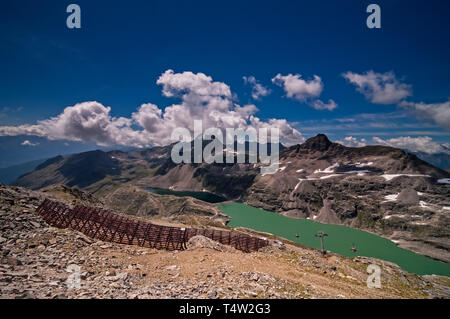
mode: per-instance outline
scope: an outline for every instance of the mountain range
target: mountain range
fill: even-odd
[[[171,146],[129,151],[92,151],[64,157],[60,156],[47,160],[32,171],[19,178],[12,184],[36,190],[52,185],[60,184],[79,187],[97,196],[110,199],[116,207],[125,207],[115,197],[119,195],[126,203],[140,196],[139,204],[127,206],[127,213],[153,214],[150,205],[144,205],[143,195],[135,189],[155,187],[173,190],[208,191],[222,196],[229,200],[241,201],[250,205],[279,213],[292,218],[306,218],[320,222],[345,225],[374,232],[392,240],[401,246],[437,259],[450,262],[449,220],[450,198],[449,173],[420,159],[415,155],[393,147],[383,146],[348,147],[332,142],[322,133],[302,143],[280,150],[278,171],[274,174],[260,175],[261,163],[227,164],[175,164],[171,159]]]

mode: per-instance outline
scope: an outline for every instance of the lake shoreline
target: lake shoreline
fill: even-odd
[[[161,195],[171,195],[181,197],[192,197],[215,205],[218,210],[229,219],[223,223],[228,227],[237,228],[242,228],[279,238],[314,249],[320,249],[319,242],[312,230],[319,231],[325,230],[331,236],[325,239],[325,249],[341,256],[352,258],[359,256],[374,258],[394,263],[406,271],[420,275],[430,275],[434,274],[450,277],[450,265],[443,261],[411,250],[401,246],[407,245],[407,241],[396,242],[374,231],[354,228],[347,225],[337,225],[321,223],[313,220],[295,218],[278,213],[247,205],[239,199],[231,200],[208,191],[183,191],[153,187],[142,187],[147,191]],[[239,220],[242,214],[231,213],[226,207],[232,207],[237,205],[240,212],[248,210],[253,211],[253,217],[243,222]],[[270,220],[267,225],[261,224],[261,216]],[[280,223],[284,226],[277,230],[276,223]]]
[[[221,203],[217,205],[220,210],[231,219],[227,224],[230,227],[241,227],[248,228],[257,232],[262,232],[269,233],[281,238],[313,248],[319,249],[318,244],[311,239],[303,240],[301,233],[299,238],[295,238],[296,231],[294,230],[289,234],[285,232],[267,230],[271,226],[258,224],[258,218],[244,222],[240,221],[236,221],[238,216],[234,213],[230,213],[230,210],[225,208],[225,206],[236,205],[245,205],[239,207],[240,212],[248,208],[271,214],[275,218],[284,218],[288,222],[283,226],[295,229],[296,226],[291,222],[296,220],[296,223],[308,223],[308,227],[315,225],[313,228],[323,228],[329,231],[334,229],[334,238],[339,238],[340,232],[349,233],[356,239],[360,235],[360,241],[365,243],[362,245],[365,246],[362,253],[358,247],[357,253],[353,255],[346,251],[344,247],[350,246],[347,238],[344,246],[334,247],[331,241],[331,249],[325,248],[335,253],[344,256],[352,258],[358,255],[393,262],[403,269],[421,275],[437,275],[450,276],[450,265],[441,261],[414,252],[403,248],[399,246],[391,240],[375,233],[357,229],[342,225],[336,225],[324,224],[309,220],[303,219],[293,219],[274,212],[267,211],[240,203],[227,204]],[[371,241],[384,247],[381,249],[371,246]],[[301,229],[300,224],[298,224],[299,229]],[[262,213],[257,216],[261,217]],[[415,263],[420,265],[413,265]]]
[[[402,238],[396,239],[392,239],[381,232],[377,232],[370,229],[358,228],[353,227],[349,225],[342,224],[338,225],[340,226],[348,227],[353,229],[363,231],[371,234],[377,236],[381,237],[390,241],[394,243],[398,247],[412,252],[434,260],[440,262],[450,265],[450,264],[447,260],[441,259],[432,255],[426,253],[427,249],[419,249],[417,246],[411,245],[415,242],[413,241]],[[218,202],[216,206],[223,204],[239,203],[253,207],[257,209],[265,209],[258,207],[252,206],[240,200],[227,200],[229,201],[219,203]],[[276,211],[266,210],[275,214],[278,214],[287,218],[294,220],[306,220],[308,219],[294,217],[277,212]],[[332,225],[334,224],[327,224],[321,222],[321,224]]]

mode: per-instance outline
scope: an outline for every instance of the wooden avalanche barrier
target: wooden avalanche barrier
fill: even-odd
[[[173,250],[181,250],[186,249],[186,244],[192,236],[201,235],[223,244],[228,245],[245,252],[249,252],[256,251],[268,245],[268,240],[230,231],[224,231],[212,229],[179,228],[175,227],[157,225],[152,223],[135,220],[126,216],[107,211],[97,208],[91,208],[83,206],[77,206],[72,209],[65,205],[46,199],[38,208],[36,211],[49,225],[60,228],[69,228],[80,232],[90,237],[108,242],[160,249]]]

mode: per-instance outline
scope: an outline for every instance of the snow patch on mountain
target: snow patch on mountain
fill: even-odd
[[[431,177],[430,175],[416,174],[382,174],[384,175],[380,175],[387,181],[389,181],[393,179],[401,176],[416,177]]]
[[[399,194],[399,193],[395,194],[387,195],[384,197],[386,200],[385,202],[396,201]]]
[[[330,178],[340,176],[339,174],[332,174],[330,175],[321,176],[320,178],[321,180]]]
[[[339,163],[336,163],[334,164],[329,167],[328,167],[325,169],[324,170],[318,169],[314,171],[314,174],[324,173],[328,174],[330,173],[334,173],[335,171],[334,169],[340,166]]]

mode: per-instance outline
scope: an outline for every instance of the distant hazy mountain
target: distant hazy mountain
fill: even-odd
[[[413,155],[414,154],[423,160],[427,161],[429,163],[442,169],[449,169],[450,167],[450,154],[444,153],[429,154],[420,152],[413,152]]]
[[[120,175],[120,169],[119,162],[107,153],[97,150],[71,155],[66,158],[59,156],[49,159],[37,167],[32,171],[19,177],[13,184],[33,189],[37,189],[56,184],[63,184],[69,186],[77,186],[82,188],[90,185],[104,178],[109,175]]]
[[[10,184],[22,175],[33,170],[39,165],[45,161],[45,159],[40,159],[42,160],[36,160],[4,168],[0,168],[0,182],[4,184]]]

